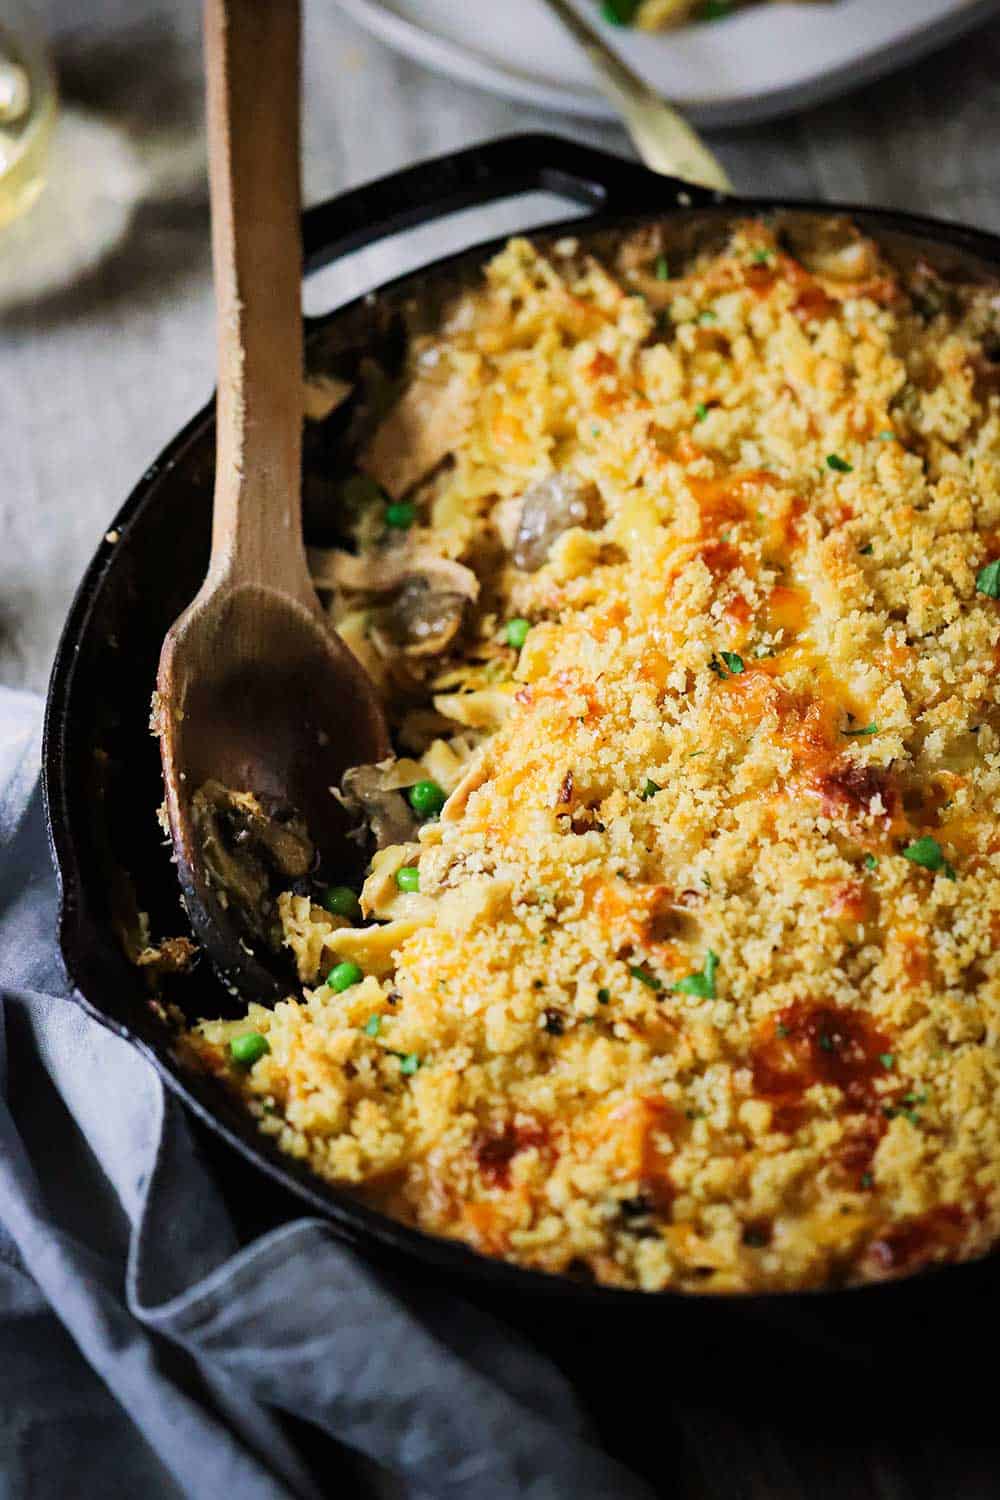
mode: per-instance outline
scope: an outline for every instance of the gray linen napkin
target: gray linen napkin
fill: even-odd
[[[334,1239],[322,1221],[300,1217],[240,1247],[222,1193],[200,1157],[184,1113],[146,1062],[72,1004],[54,941],[56,899],[37,784],[39,702],[0,688],[0,1494],[13,1500],[53,1496],[201,1497],[278,1500],[351,1490],[313,1477],[278,1413],[304,1419],[370,1461],[397,1494],[533,1500],[642,1500],[651,1492],[598,1448],[572,1390],[554,1366],[496,1320],[465,1300],[411,1287],[374,1271]]]

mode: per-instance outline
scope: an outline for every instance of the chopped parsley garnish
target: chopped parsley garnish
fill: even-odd
[[[852,472],[853,465],[851,465],[836,453],[827,455],[825,462],[828,468],[839,473],[847,473]]]
[[[818,1038],[821,1049],[828,1052],[835,1051],[835,1044],[834,1040],[829,1034],[821,1033]]]
[[[873,551],[873,543],[869,543],[860,549],[859,550],[859,555],[866,556],[872,555]]]
[[[381,1030],[382,1016],[376,1013],[371,1015],[365,1025],[364,1030],[366,1035],[373,1038],[378,1036]]]
[[[702,970],[688,975],[671,985],[672,991],[709,999],[716,999],[715,977],[719,962],[718,956],[711,950],[707,950]]]
[[[931,836],[925,835],[911,843],[902,850],[902,855],[913,863],[932,872],[940,872],[953,881],[957,878],[955,870],[946,859],[938,841]]]
[[[640,795],[643,801],[648,800],[655,796],[661,789],[660,785],[647,776]]]
[[[602,0],[601,11],[604,19],[613,25],[622,26],[629,25],[634,18],[639,4],[639,0]]]
[[[704,402],[698,402],[694,408],[695,416],[695,420],[700,423],[707,419],[708,413],[708,409]]]
[[[992,599],[1000,599],[1000,558],[997,558],[983,567],[977,575],[976,584],[976,591]]]
[[[879,1060],[885,1069],[890,1070],[894,1067],[895,1061],[895,1056],[891,1053],[880,1054]]]
[[[404,1054],[397,1052],[391,1054],[400,1060],[400,1072],[407,1076],[415,1074],[421,1065],[421,1059],[418,1054],[414,1053]]]
[[[703,4],[697,14],[698,19],[705,22],[711,22],[724,19],[732,15],[732,0],[703,0]]]
[[[611,998],[610,990],[603,987],[598,989],[597,994],[597,999],[600,1004],[605,1005],[609,1003]]]
[[[789,1035],[789,1030],[787,1026],[782,1023],[778,1023],[775,1028],[775,1036],[781,1039],[786,1039]]]
[[[699,313],[697,322],[702,325],[706,325],[717,322],[718,318],[718,314],[712,309],[705,309]]]
[[[752,257],[753,263],[759,265],[765,265],[770,263],[772,252],[764,248],[760,248],[755,251]]]
[[[842,729],[841,734],[846,737],[854,737],[871,736],[875,735],[879,732],[877,724],[873,722],[864,727],[853,729]]]
[[[872,1187],[874,1182],[873,1173],[866,1171],[862,1176],[860,1180],[860,1186],[864,1189],[868,1189]]]
[[[877,439],[880,441],[896,441],[896,435],[894,431],[888,430],[883,430],[877,434]]]
[[[630,975],[647,987],[654,991],[659,991],[662,987],[662,981],[658,978],[650,973],[644,968],[640,966],[630,966],[629,971]]]
[[[905,1118],[910,1123],[915,1126],[920,1125],[920,1117],[916,1108],[900,1108],[892,1106],[883,1106],[883,1115],[890,1120],[899,1117]]]
[[[665,255],[660,255],[655,262],[655,275],[657,280],[665,281],[670,279],[669,263]]]
[[[740,675],[746,668],[742,657],[734,652],[723,651],[717,654],[713,653],[708,665],[711,671],[721,678],[725,678],[731,675]]]
[[[873,870],[877,868],[879,863],[877,857],[870,852],[865,855],[864,862],[865,867],[869,870]]]

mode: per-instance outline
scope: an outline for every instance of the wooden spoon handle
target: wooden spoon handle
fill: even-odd
[[[210,579],[273,584],[314,604],[301,537],[302,318],[299,159],[299,0],[205,0],[208,135],[218,359],[216,483]]]

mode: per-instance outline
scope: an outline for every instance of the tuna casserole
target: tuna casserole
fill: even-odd
[[[361,390],[353,473],[339,497],[351,525],[342,545],[313,552],[314,576],[338,629],[385,691],[398,757],[348,774],[339,794],[370,837],[368,875],[358,892],[295,881],[276,911],[304,988],[275,1007],[193,1028],[188,1047],[245,1098],[264,1132],[317,1173],[403,1221],[520,1265],[630,1288],[743,1293],[877,1280],[983,1252],[1000,1236],[1000,885],[996,865],[1000,779],[1000,305],[994,288],[943,281],[921,262],[899,271],[850,225],[828,222],[805,235],[754,219],[680,255],[655,228],[630,235],[599,261],[572,241],[512,240],[430,334],[412,340],[401,385],[387,390],[374,371]],[[311,392],[316,417],[347,395],[331,380]]]

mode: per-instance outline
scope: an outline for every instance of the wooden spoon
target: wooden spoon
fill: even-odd
[[[343,873],[345,819],[330,790],[349,765],[380,760],[389,752],[388,733],[372,683],[328,625],[309,577],[302,536],[300,481],[303,381],[299,164],[299,0],[205,0],[209,156],[219,376],[213,532],[209,571],[199,594],[166,635],[159,664],[157,717],[170,828],[184,901],[197,937],[228,984],[242,996],[274,1001],[295,986],[288,954],[277,945],[274,899],[303,853],[292,812],[300,816],[329,873]],[[263,870],[270,887],[262,903],[240,900],[239,889],[227,889],[226,868],[249,852],[252,886]],[[208,784],[257,797],[262,815],[216,800],[214,825],[197,793]]]

